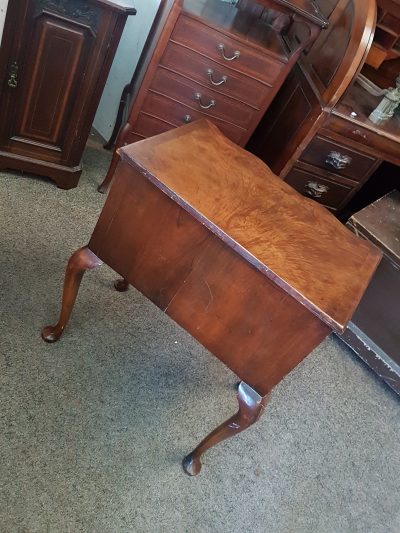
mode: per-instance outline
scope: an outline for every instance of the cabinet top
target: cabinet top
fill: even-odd
[[[291,15],[296,14],[322,28],[328,27],[329,23],[316,4],[313,0],[252,0],[250,10],[257,11],[256,5],[266,8],[271,8]],[[232,6],[235,5],[235,0],[182,0],[184,7],[196,13],[201,16],[203,12],[209,9],[220,10],[219,17],[224,16],[225,9],[225,16],[228,16],[227,11],[230,9],[232,13]],[[239,2],[239,10],[241,4]]]
[[[112,9],[117,11],[121,11],[128,15],[136,15],[137,11],[133,6],[133,0],[88,0],[94,3],[104,5]]]
[[[319,9],[314,0],[255,0],[260,4],[266,7],[273,7],[273,4],[279,5],[292,11],[300,15],[314,23],[319,26],[323,28],[327,27],[329,23],[322,13]]]
[[[381,252],[371,244],[355,236],[323,207],[301,195],[275,175],[261,160],[231,142],[211,123],[204,119],[120,149],[121,157],[149,179],[156,186],[267,277],[337,331],[343,331],[360,300],[381,258]]]

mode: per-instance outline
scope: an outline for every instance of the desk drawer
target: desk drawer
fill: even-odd
[[[129,145],[142,140],[145,138],[144,136],[137,134],[132,131],[130,131],[123,144],[123,146]]]
[[[347,203],[350,198],[354,193],[357,188],[334,181],[334,177],[331,179],[316,172],[311,169],[306,165],[302,165],[298,163],[289,173],[284,180],[290,185],[303,195],[316,201],[334,211],[338,210]]]
[[[150,89],[166,96],[209,116],[228,121],[242,128],[248,129],[252,122],[257,111],[245,104],[227,97],[214,90],[207,88],[164,68],[159,67],[156,72]],[[200,95],[198,100],[196,95]]]
[[[400,165],[400,137],[398,142],[385,136],[383,136],[359,125],[331,114],[324,125],[324,129],[328,129],[345,137],[359,144],[362,150],[365,146],[368,151],[375,155],[381,159],[385,159],[395,164]]]
[[[164,121],[157,118],[141,112],[132,128],[132,133],[137,134],[145,138],[160,134],[173,129],[173,126]]]
[[[185,16],[181,16],[177,22],[171,37],[171,40],[181,44],[204,55],[216,61],[221,64],[226,65],[234,69],[270,85],[274,84],[282,69],[283,63],[277,59],[263,54],[247,46],[241,42],[231,38],[197,21]],[[235,57],[235,52],[239,52],[239,57]],[[221,45],[225,48],[222,50],[218,47]],[[229,58],[224,60],[224,55]]]
[[[247,76],[220,64],[188,49],[180,45],[170,42],[166,49],[161,61],[162,65],[194,80],[229,97],[233,97],[258,109],[262,107],[271,92],[269,87]]]
[[[301,156],[301,160],[333,173],[344,176],[356,181],[362,181],[368,177],[374,169],[378,161],[376,158],[356,151],[334,141],[317,135],[311,142]]]
[[[211,118],[205,114],[188,107],[165,96],[149,91],[143,104],[142,111],[160,118],[176,126],[180,126],[186,123],[194,121],[203,118]],[[230,139],[237,144],[242,144],[242,141],[246,135],[247,131],[234,125],[212,117],[212,122]]]

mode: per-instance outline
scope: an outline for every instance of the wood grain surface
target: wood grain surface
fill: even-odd
[[[120,156],[136,168],[172,199],[264,274],[337,331],[343,331],[361,298],[381,257],[381,253],[372,245],[356,237],[329,213],[314,202],[303,197],[274,175],[264,163],[225,138],[214,124],[202,120],[120,149]]]

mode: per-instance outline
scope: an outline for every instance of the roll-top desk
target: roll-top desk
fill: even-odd
[[[320,9],[329,20],[329,28],[318,37],[308,54],[303,55],[293,70],[262,121],[250,142],[249,148],[267,163],[272,170],[300,192],[339,214],[384,160],[399,166],[400,162],[400,120],[398,115],[380,125],[374,124],[368,117],[383,98],[370,95],[356,80],[360,71],[381,88],[393,87],[400,70],[400,3],[392,0],[378,0],[378,10],[376,0],[317,0]]]

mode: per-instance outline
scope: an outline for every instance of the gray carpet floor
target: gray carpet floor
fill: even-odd
[[[108,154],[89,147],[85,155],[85,171],[78,189],[62,192],[49,182],[13,173],[0,174],[0,533],[128,532],[231,533],[398,533],[400,529],[400,400],[335,337],[330,337],[276,388],[263,418],[248,431],[214,448],[205,457],[202,474],[196,478],[186,477],[181,468],[181,459],[213,428],[237,409],[234,391],[235,376],[135,290],[120,295],[111,288],[116,275],[105,266],[85,275],[71,323],[60,343],[47,346],[40,338],[41,327],[57,319],[65,264],[73,250],[87,243],[105,198],[95,191],[108,165]]]

